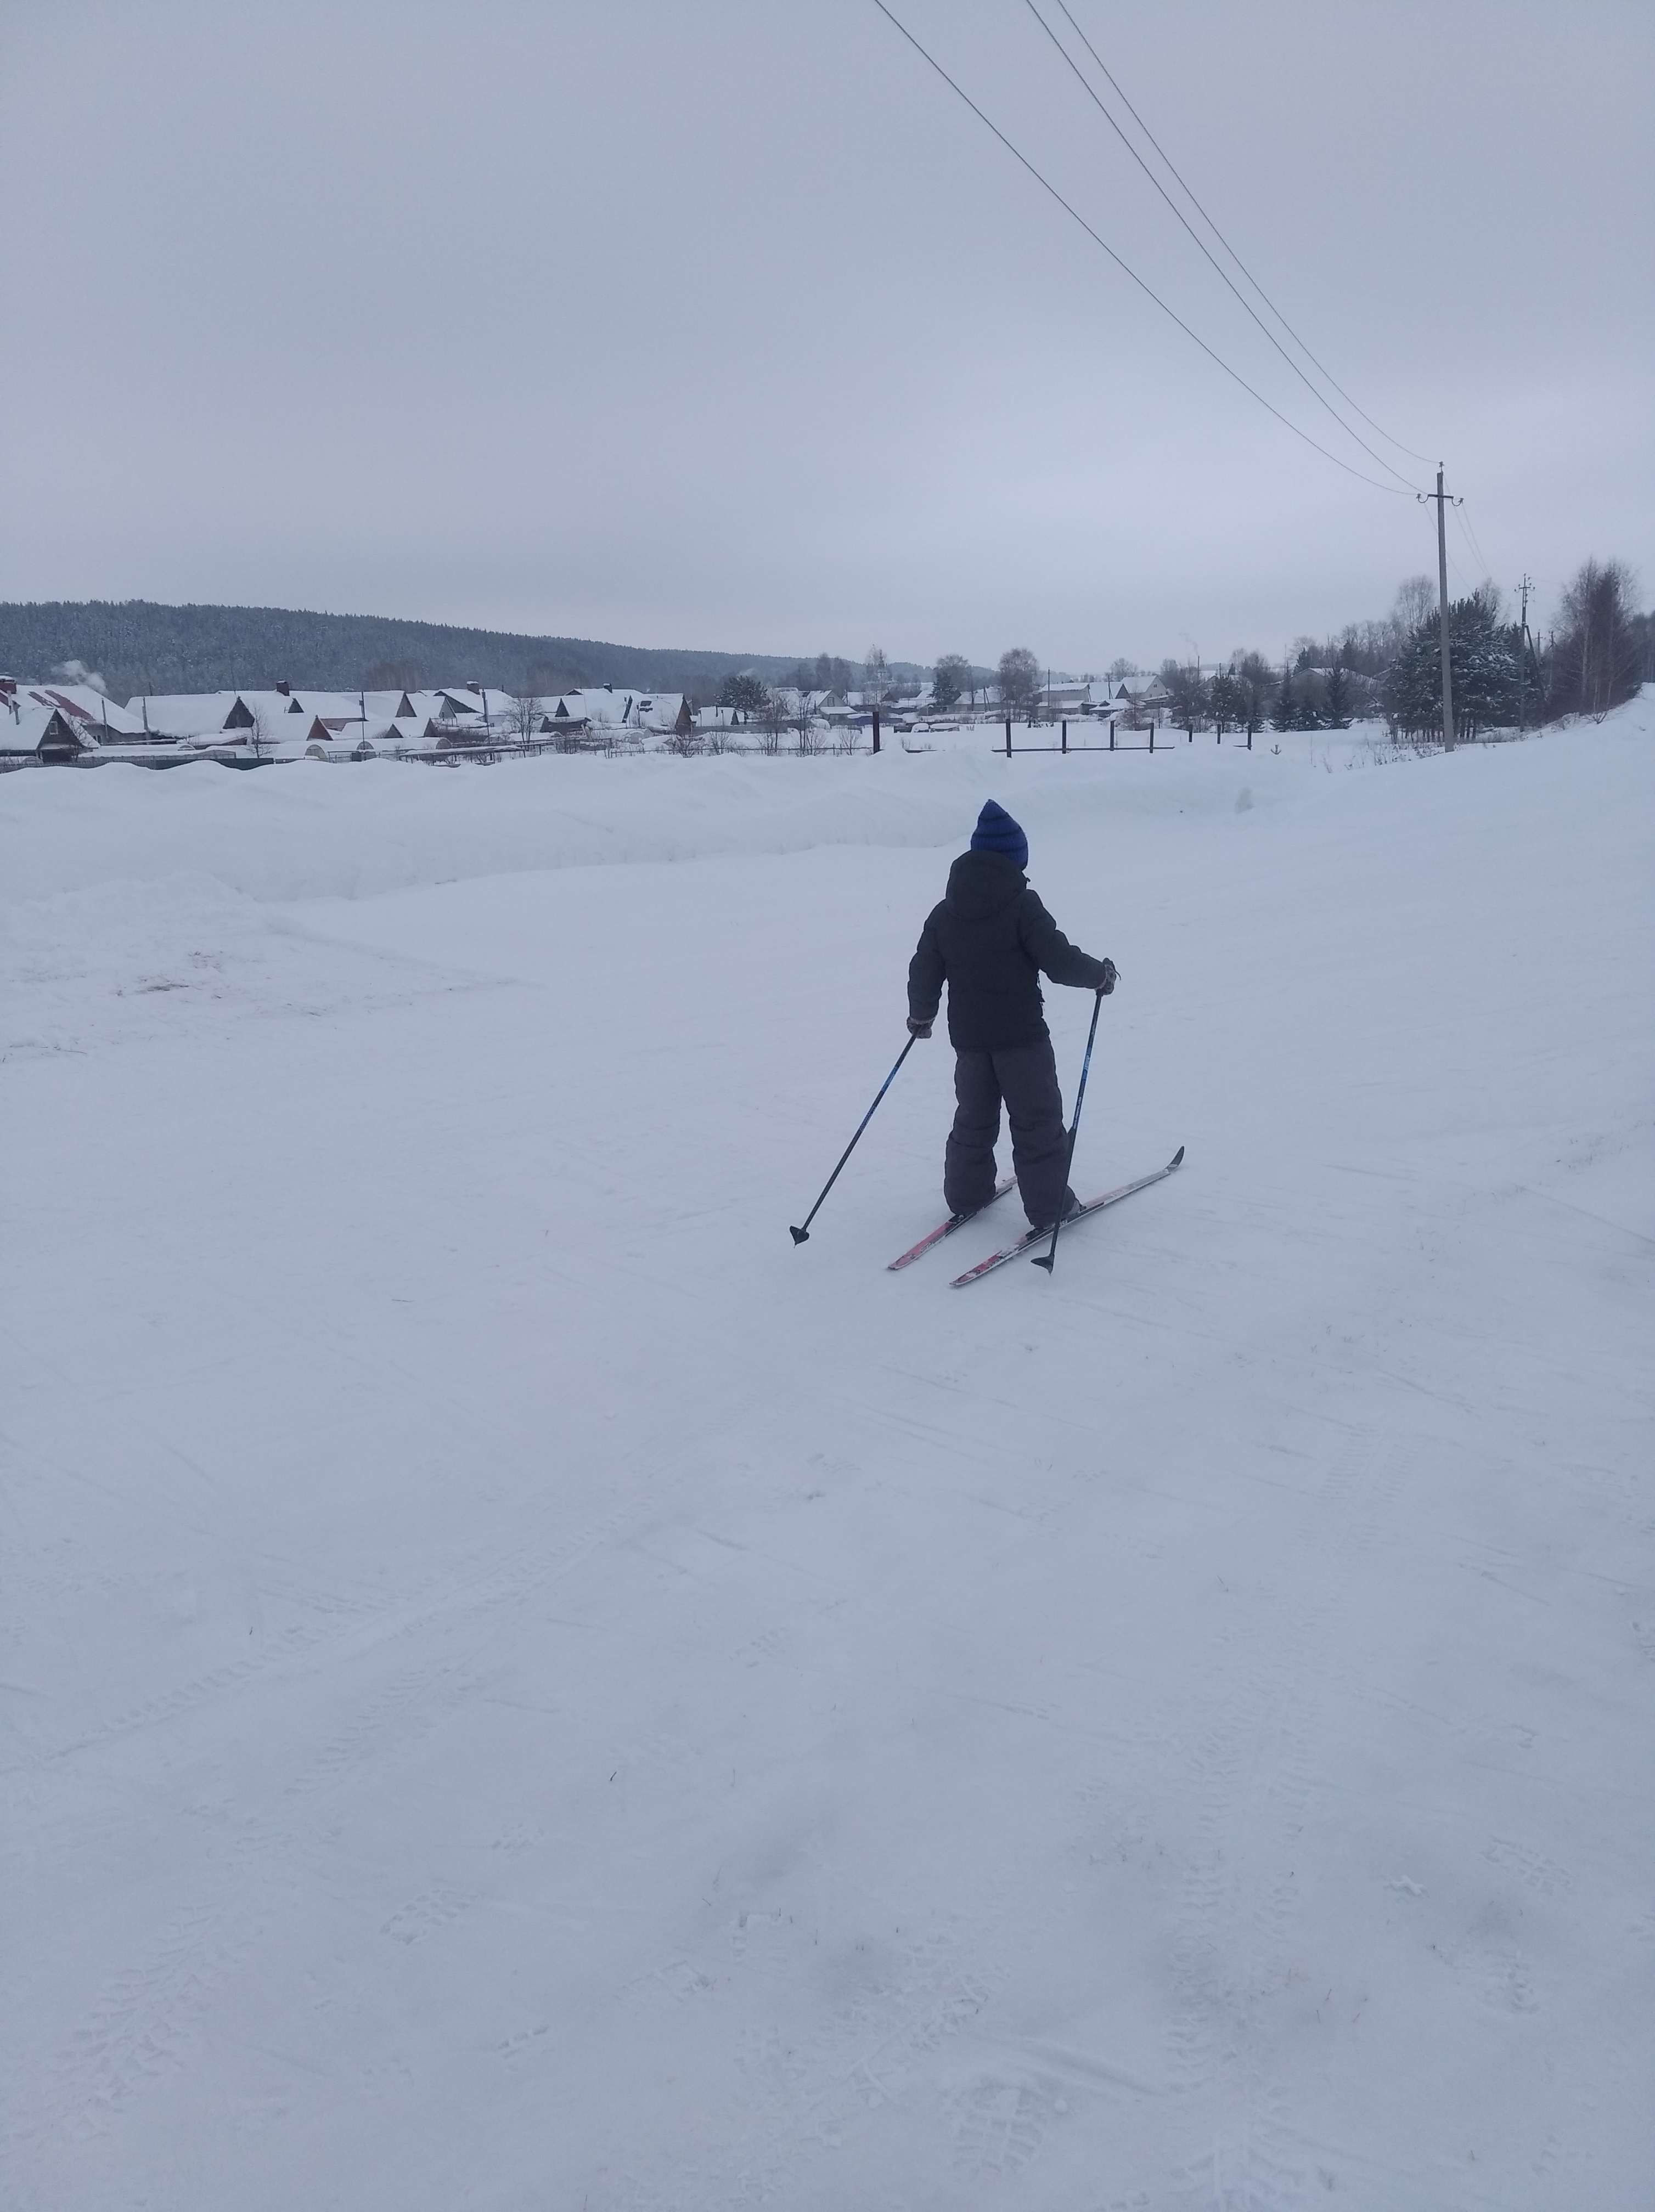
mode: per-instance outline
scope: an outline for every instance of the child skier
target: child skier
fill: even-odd
[[[956,1054],[957,1111],[945,1152],[944,1196],[952,1215],[969,1214],[987,1204],[996,1188],[995,1152],[1003,1100],[1010,1126],[1014,1170],[1025,1209],[1034,1228],[1048,1226],[1073,1210],[1077,1201],[1067,1182],[1068,1135],[1037,975],[1043,972],[1056,983],[1111,993],[1117,976],[1112,960],[1092,958],[1069,944],[1025,879],[1028,843],[1021,827],[991,799],[983,808],[965,854],[952,862],[945,896],[927,918],[909,972],[910,1032],[929,1038],[946,980],[949,988],[948,1030]]]

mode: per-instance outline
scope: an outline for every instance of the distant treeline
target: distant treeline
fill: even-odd
[[[1449,608],[1449,639],[1457,736],[1550,721],[1577,714],[1601,715],[1655,678],[1655,617],[1638,608],[1639,582],[1626,562],[1591,558],[1568,581],[1545,629],[1512,619],[1503,594],[1490,579]],[[1404,580],[1388,618],[1353,624],[1324,641],[1301,635],[1281,665],[1257,652],[1238,652],[1209,677],[1202,667],[1168,659],[1159,672],[1171,721],[1179,726],[1269,726],[1280,731],[1345,727],[1354,720],[1383,716],[1402,736],[1440,738],[1442,716],[1439,586],[1423,574]]]
[[[520,695],[544,696],[568,689],[610,684],[691,694],[700,704],[715,700],[730,674],[747,670],[768,682],[785,682],[800,666],[800,658],[643,648],[569,637],[524,635],[413,621],[267,608],[129,602],[0,603],[0,674],[41,680],[77,662],[120,702],[138,693],[192,693],[224,689],[268,689],[283,681],[324,690],[410,688],[475,682]]]

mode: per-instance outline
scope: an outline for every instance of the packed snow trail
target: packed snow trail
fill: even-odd
[[[1652,1512],[1649,1480],[1652,715],[1646,707],[1527,744],[1348,772],[1324,755],[665,764],[536,763],[443,780],[410,769],[24,774],[0,781],[0,877],[39,894],[4,912],[4,1495],[8,1517],[9,1919],[0,2172],[19,2212],[685,2207],[1360,2208],[1634,2212],[1650,2178]],[[970,1300],[888,1255],[935,1219],[952,1060],[941,1038],[912,1055],[802,1251],[779,1235],[878,1075],[917,927],[986,792],[1029,826],[1037,887],[1129,976],[1104,1010],[1075,1172],[1096,1189],[1188,1139],[1193,1171]],[[593,843],[715,821],[722,856],[580,866],[526,846],[577,789]],[[1091,995],[1050,993],[1061,1070],[1073,1082]],[[350,842],[365,889],[407,870],[466,879],[336,897]],[[780,815],[831,825],[812,849],[776,845]],[[989,1219],[952,1240],[965,1261],[994,1245]]]

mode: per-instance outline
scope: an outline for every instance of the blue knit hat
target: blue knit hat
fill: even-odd
[[[996,802],[990,799],[984,804],[970,841],[970,848],[974,851],[989,851],[1003,854],[1020,870],[1026,869],[1028,860],[1027,837],[1019,824]]]

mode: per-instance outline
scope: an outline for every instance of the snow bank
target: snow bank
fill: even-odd
[[[996,755],[986,730],[943,752],[795,759],[551,757],[447,770],[379,759],[344,767],[306,762],[245,772],[208,763],[161,772],[120,764],[76,773],[27,772],[0,779],[0,883],[9,897],[35,896],[131,876],[208,873],[257,899],[367,896],[408,885],[548,868],[799,851],[839,844],[930,848],[959,837],[990,793],[1028,811],[1031,828],[1061,820],[1078,794],[1085,805],[1133,814],[1232,807],[1238,786],[1250,783],[1256,800],[1318,773],[1329,747],[1297,745],[1279,758],[1232,747],[1171,745],[1163,755],[1061,758]]]

